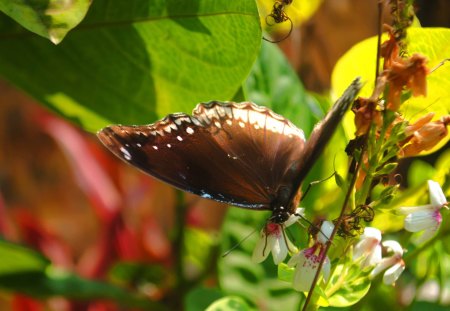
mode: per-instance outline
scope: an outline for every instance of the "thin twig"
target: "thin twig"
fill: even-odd
[[[186,281],[184,267],[183,256],[185,236],[185,223],[186,213],[187,209],[184,200],[184,195],[182,191],[178,190],[176,192],[175,221],[175,235],[173,243],[174,256],[175,260],[175,271],[177,279],[176,290],[178,294],[179,299],[173,300],[174,304],[177,308],[182,305],[184,297],[186,290]]]
[[[333,230],[325,247],[324,254],[320,262],[310,289],[307,296],[305,303],[302,310],[305,311],[307,310],[307,307],[310,301],[315,287],[318,281],[322,267],[325,261],[326,255],[329,249],[332,244],[332,241],[338,230],[342,222],[343,218],[345,214],[346,208],[355,185],[359,170],[362,162],[366,147],[367,136],[366,134],[356,168],[349,187],[347,190],[346,196],[342,207],[341,212]]]
[[[378,3],[378,29],[377,48],[376,63],[375,82],[374,84],[376,85],[379,74],[380,58],[381,50],[382,27],[383,23],[382,24],[383,8],[383,4],[384,0],[379,0]]]

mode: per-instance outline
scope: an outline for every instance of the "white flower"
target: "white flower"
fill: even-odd
[[[274,264],[277,265],[285,259],[289,251],[297,251],[297,249],[289,240],[284,232],[284,228],[293,224],[302,216],[299,215],[304,215],[304,208],[298,208],[295,213],[291,215],[287,221],[281,225],[276,223],[270,222],[267,223],[260,233],[260,237],[253,252],[252,259],[254,262],[259,263],[263,261],[268,257],[269,253],[272,253]]]
[[[334,225],[333,223],[328,221],[324,221],[321,226],[320,231],[317,238],[317,242],[318,242],[324,245],[328,242],[331,235],[334,229]]]
[[[381,238],[381,233],[378,229],[371,227],[366,227],[363,234],[360,237],[360,241],[355,245],[353,255],[353,261],[357,260],[362,257],[361,266],[362,270],[367,267],[372,266],[380,262],[382,258]]]
[[[428,179],[428,184],[430,200],[430,204],[420,206],[408,207],[400,207],[399,209],[400,213],[407,215],[404,221],[404,226],[407,231],[414,232],[424,231],[416,243],[424,242],[433,236],[439,228],[442,221],[442,217],[440,212],[441,208],[447,205],[448,203],[440,186],[437,182]]]
[[[296,291],[309,291],[310,289],[321,260],[325,260],[322,269],[324,281],[328,280],[330,273],[331,266],[329,258],[325,257],[325,246],[328,241],[334,226],[331,222],[325,221],[322,225],[316,241],[312,247],[303,250],[291,257],[288,263],[289,266],[296,267],[293,280],[293,286]]]
[[[383,282],[387,285],[393,285],[405,268],[405,264],[402,258],[403,253],[403,249],[399,243],[393,240],[389,240],[382,243],[383,246],[389,249],[393,252],[393,255],[389,257],[383,258],[371,272],[370,277],[372,279],[381,272],[387,269],[384,274],[383,278]]]

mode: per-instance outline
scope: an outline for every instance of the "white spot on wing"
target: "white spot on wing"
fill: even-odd
[[[282,134],[283,125],[284,125],[283,123],[278,120],[269,117],[269,118],[266,119],[266,123],[265,125],[267,129],[273,132]]]
[[[192,133],[193,135],[194,131],[191,127],[187,127],[186,130],[187,133],[191,135]]]
[[[248,122],[248,110],[240,109],[233,109],[233,113],[234,119],[243,121],[244,123],[247,122]]]
[[[171,148],[171,144],[167,144],[167,147],[170,148]]]
[[[212,196],[211,195],[207,193],[202,190],[200,194],[201,197],[204,198],[208,199],[212,199]]]
[[[154,150],[158,150],[158,148],[155,144],[153,147]]]
[[[132,156],[131,158],[131,155],[127,149],[123,147],[120,147],[120,151],[121,151],[123,155],[126,160],[131,160]]]
[[[216,108],[217,112],[220,117],[224,117],[226,113],[224,109],[224,107],[220,106],[216,106]]]
[[[177,140],[179,141],[183,141],[183,138],[181,136],[177,136]]]

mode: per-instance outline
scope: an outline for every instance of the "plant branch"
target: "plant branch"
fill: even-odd
[[[382,28],[383,4],[384,0],[379,0],[378,3],[378,30],[377,47],[376,66],[375,79],[374,83],[376,86],[379,73],[380,62],[381,46]]]
[[[302,310],[305,311],[307,310],[307,307],[311,299],[313,291],[318,281],[322,267],[325,261],[328,252],[334,238],[343,220],[347,206],[354,188],[361,165],[365,151],[367,142],[367,136],[365,136],[359,159],[358,160],[356,168],[353,175],[345,197],[341,211],[334,228],[325,247],[324,254],[319,263],[319,266],[317,270],[313,281],[310,289],[306,298],[306,300]]]
[[[185,223],[186,213],[187,209],[184,202],[184,196],[181,190],[176,190],[175,222],[175,234],[173,246],[174,251],[175,265],[175,269],[176,285],[174,291],[179,298],[176,299],[174,306],[181,307],[183,303],[186,286],[186,282],[185,275],[183,257],[184,250],[185,230]]]

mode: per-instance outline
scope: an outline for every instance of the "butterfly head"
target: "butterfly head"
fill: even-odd
[[[300,190],[292,201],[291,199],[292,186],[282,185],[278,189],[276,198],[271,202],[272,215],[269,219],[269,221],[278,224],[282,224],[286,222],[296,211],[300,196]]]

